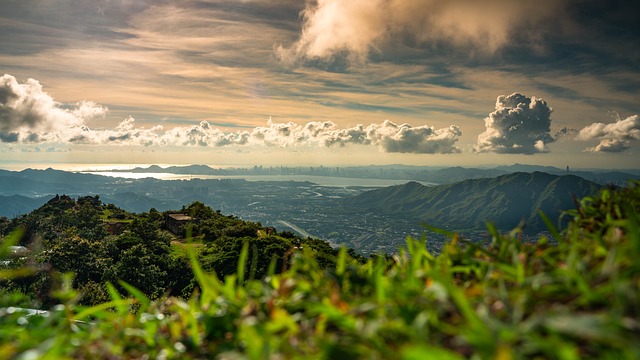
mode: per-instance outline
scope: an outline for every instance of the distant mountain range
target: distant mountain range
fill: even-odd
[[[28,169],[20,171],[14,171],[0,170],[0,195],[14,195],[37,196],[59,193],[89,193],[94,192],[97,187],[113,182],[112,178],[97,175],[71,172],[56,170],[50,168],[45,170],[40,170]]]
[[[626,185],[629,180],[638,179],[640,175],[636,170],[615,171],[605,170],[573,170],[561,169],[556,167],[515,164],[507,166],[500,166],[486,169],[480,168],[451,167],[434,170],[424,170],[418,173],[414,180],[421,181],[427,181],[442,184],[453,183],[469,179],[486,178],[491,178],[518,172],[524,172],[528,173],[537,172],[543,172],[554,175],[574,175],[604,185],[609,184],[622,185]]]
[[[425,186],[415,182],[368,191],[345,201],[344,205],[369,211],[374,210],[391,216],[416,218],[433,226],[458,229],[484,229],[486,221],[490,221],[503,230],[515,228],[521,221],[526,221],[526,230],[536,232],[546,229],[537,211],[542,210],[551,219],[558,219],[561,211],[574,208],[574,197],[580,198],[594,193],[602,186],[596,183],[574,175],[559,176],[542,172],[524,173],[520,172],[500,176],[493,178],[471,179],[452,184],[436,186]]]
[[[17,217],[19,215],[26,214],[38,208],[46,203],[51,197],[49,196],[34,198],[18,195],[14,195],[6,196],[0,195],[0,216],[3,216],[11,218]]]
[[[133,169],[126,170],[120,169],[108,170],[106,171],[113,172],[120,172],[143,173],[161,173],[182,174],[205,175],[218,175],[226,171],[223,169],[215,169],[206,165],[199,165],[177,166],[171,166],[164,168],[157,165],[152,165],[146,168],[142,167],[137,167]]]
[[[409,180],[441,184],[454,183],[468,179],[483,178],[491,178],[516,172],[543,172],[555,175],[574,175],[603,185],[608,184],[625,185],[629,179],[636,179],[640,177],[640,171],[632,169],[622,171],[602,170],[571,170],[548,166],[514,164],[506,166],[499,166],[491,168],[437,167],[389,165],[385,166],[363,166],[334,168],[322,167],[282,167],[222,168],[215,168],[205,165],[171,166],[165,168],[155,165],[125,170],[120,169],[106,170],[110,172],[147,173],[166,173],[186,175],[283,175],[281,174],[366,178],[393,179]]]

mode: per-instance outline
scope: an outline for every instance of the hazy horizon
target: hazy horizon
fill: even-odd
[[[274,168],[282,167],[293,168],[351,168],[365,167],[411,168],[427,168],[442,169],[455,167],[483,169],[491,169],[500,167],[519,166],[550,166],[561,170],[565,170],[566,166],[543,165],[531,163],[478,164],[474,165],[412,165],[396,163],[382,164],[362,164],[346,165],[324,164],[277,164],[263,165],[255,164],[251,165],[243,164],[183,164],[161,163],[136,163],[132,164],[116,163],[107,164],[103,163],[98,164],[94,163],[4,163],[0,165],[0,170],[15,171],[20,171],[28,169],[41,170],[50,169],[73,172],[103,172],[111,170],[122,171],[138,169],[145,169],[155,165],[165,169],[172,167],[183,167],[204,165],[214,169],[251,169],[255,167]],[[573,167],[569,166],[569,171],[594,171],[598,172],[617,171],[630,171],[634,173],[640,171],[640,167],[628,167],[624,168],[604,167]]]
[[[347,166],[392,164],[475,167],[518,163],[577,168],[637,169],[640,146],[640,29],[636,26],[640,4],[622,1],[570,0],[544,0],[533,3],[502,0],[473,1],[397,0],[243,0],[172,1],[122,0],[26,0],[0,2],[0,168],[41,164],[53,167],[57,164],[218,164],[222,166]]]

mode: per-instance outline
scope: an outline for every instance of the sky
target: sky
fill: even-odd
[[[485,166],[517,163],[588,168],[640,168],[640,1],[554,0],[520,1],[502,0],[152,0],[0,0],[0,168],[46,164],[200,164],[215,166],[291,165],[295,166],[396,164],[446,166]]]

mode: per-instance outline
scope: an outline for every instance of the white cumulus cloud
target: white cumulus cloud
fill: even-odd
[[[613,123],[594,123],[585,127],[578,132],[577,140],[601,140],[597,146],[585,149],[591,152],[621,152],[626,150],[630,147],[631,141],[640,139],[640,115],[633,115],[623,119],[619,119]]]
[[[316,122],[312,121],[301,125],[293,122],[277,123],[270,119],[265,126],[258,126],[248,130],[226,132],[205,121],[189,126],[178,126],[166,129],[161,125],[149,127],[139,126],[131,116],[122,121],[113,128],[93,129],[86,124],[88,120],[105,116],[107,108],[88,101],[76,103],[70,108],[65,108],[42,90],[40,83],[32,79],[20,85],[13,76],[4,75],[0,88],[0,143],[30,143],[143,146],[185,146],[208,147],[239,146],[262,146],[286,148],[297,147],[323,147],[357,145],[377,146],[383,152],[400,153],[447,154],[461,152],[455,145],[462,133],[456,125],[440,129],[429,126],[399,125],[387,120],[379,124],[359,125],[349,128],[340,128],[332,121]]]
[[[478,152],[489,152],[519,154],[533,154],[547,151],[547,144],[555,140],[550,133],[551,118],[552,108],[542,99],[527,96],[517,93],[509,95],[500,95],[497,99],[494,111],[484,119],[486,130],[478,136],[478,140],[474,150]]]
[[[408,124],[399,125],[387,120],[380,124],[372,124],[366,127],[360,125],[350,128],[326,132],[325,143],[329,145],[337,144],[342,145],[351,144],[376,145],[385,152],[396,153],[411,153],[440,154],[457,153],[461,151],[455,145],[462,133],[458,127],[454,125],[447,128],[438,129],[428,126],[419,126],[415,127]]]
[[[21,85],[13,75],[5,74],[0,79],[0,142],[17,142],[21,139],[25,141],[37,141],[39,137],[38,133],[56,132],[71,127],[80,126],[84,124],[86,120],[102,117],[107,113],[107,109],[92,102],[80,102],[75,104],[70,108],[65,108],[62,104],[55,102],[51,96],[43,91],[42,85],[36,80],[29,79]]]
[[[333,122],[310,122],[300,125],[292,122],[278,123],[269,120],[265,126],[259,126],[247,131],[225,132],[204,121],[199,124],[187,127],[183,126],[165,130],[160,125],[152,128],[136,127],[134,118],[129,118],[118,125],[115,130],[91,130],[86,127],[75,127],[73,132],[66,132],[67,139],[62,138],[58,140],[88,144],[113,144],[151,146],[196,146],[205,147],[240,146],[245,145],[287,148],[300,147],[324,147],[358,145],[366,145],[377,146],[382,152],[397,153],[407,153],[444,154],[461,152],[455,145],[462,133],[457,126],[439,129],[428,126],[412,126],[408,124],[397,125],[387,120],[380,124],[362,125],[341,129]]]
[[[130,117],[120,123],[113,129],[91,129],[85,125],[68,127],[63,131],[50,132],[38,134],[32,133],[30,138],[23,139],[24,142],[41,142],[104,145],[151,146],[185,146],[208,147],[239,146],[248,145],[286,148],[301,147],[324,147],[358,145],[366,145],[377,146],[382,152],[397,153],[405,153],[444,154],[461,152],[455,145],[462,133],[457,126],[439,129],[428,126],[412,126],[408,124],[399,125],[387,120],[380,124],[362,125],[341,129],[333,122],[310,122],[300,125],[292,122],[278,123],[269,120],[265,126],[259,126],[249,130],[233,132],[225,132],[205,121],[191,126],[180,126],[165,130],[163,126],[159,125],[149,128],[136,126],[134,118]]]

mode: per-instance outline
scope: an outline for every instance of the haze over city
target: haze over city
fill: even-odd
[[[12,0],[0,2],[0,168],[71,164],[206,164],[215,166],[408,164],[412,165],[473,166],[519,163],[590,168],[638,168],[640,129],[640,28],[637,24],[638,3],[619,1],[571,0],[516,1],[354,0],[295,1],[291,0],[198,1],[94,0]]]

